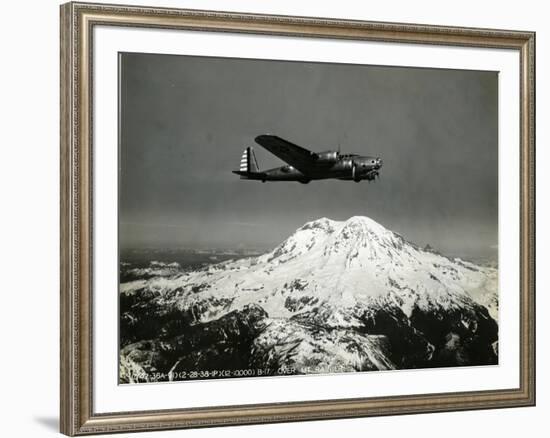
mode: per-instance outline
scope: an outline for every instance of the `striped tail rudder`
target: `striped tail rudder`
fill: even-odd
[[[241,158],[240,166],[239,170],[242,172],[248,172],[249,164],[249,154],[248,149],[249,148],[245,149]]]
[[[255,173],[259,172],[258,164],[252,147],[247,147],[244,151],[240,162],[240,166],[239,170],[242,172]]]

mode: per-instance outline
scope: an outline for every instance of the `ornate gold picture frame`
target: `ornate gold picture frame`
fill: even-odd
[[[61,7],[61,393],[61,432],[70,436],[114,432],[146,431],[242,424],[250,424],[478,409],[530,406],[535,405],[535,126],[535,34],[531,32],[313,18],[77,3],[67,3]],[[218,32],[285,37],[382,42],[389,44],[431,45],[514,51],[519,57],[519,162],[520,197],[519,202],[519,283],[516,290],[519,295],[519,380],[517,388],[373,397],[300,401],[207,407],[202,406],[159,410],[104,412],[94,412],[93,332],[92,313],[102,310],[94,307],[93,276],[94,217],[93,212],[94,170],[99,171],[102,163],[94,162],[93,116],[94,112],[94,31],[98,26],[118,28],[162,29],[204,32]]]

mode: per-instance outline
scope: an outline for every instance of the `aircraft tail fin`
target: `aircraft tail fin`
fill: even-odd
[[[244,151],[241,158],[239,171],[249,173],[259,173],[259,169],[256,157],[255,156],[254,151],[252,147],[247,147]]]

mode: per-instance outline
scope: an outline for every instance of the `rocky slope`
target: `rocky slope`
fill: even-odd
[[[450,259],[428,249],[421,249],[367,217],[353,217],[343,223],[324,218],[307,223],[271,252],[259,256],[212,265],[199,271],[185,272],[176,265],[161,266],[157,263],[142,274],[134,270],[120,286],[121,334],[120,378],[122,383],[199,378],[237,377],[251,375],[320,373],[491,364],[497,363],[498,319],[497,269],[478,266],[459,259]]]

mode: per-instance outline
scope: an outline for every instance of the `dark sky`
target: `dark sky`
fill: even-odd
[[[368,66],[141,54],[121,54],[120,247],[273,247],[306,222],[323,216],[342,221],[354,215],[366,215],[422,246],[427,243],[449,254],[486,254],[497,245],[498,215],[498,73],[488,72]],[[375,182],[314,181],[307,185],[286,182],[268,183],[241,180],[230,171],[237,170],[243,149],[254,145],[260,168],[283,165],[278,159],[253,142],[255,135],[271,132],[314,151],[337,149],[340,142],[342,151],[383,157],[381,179]]]

